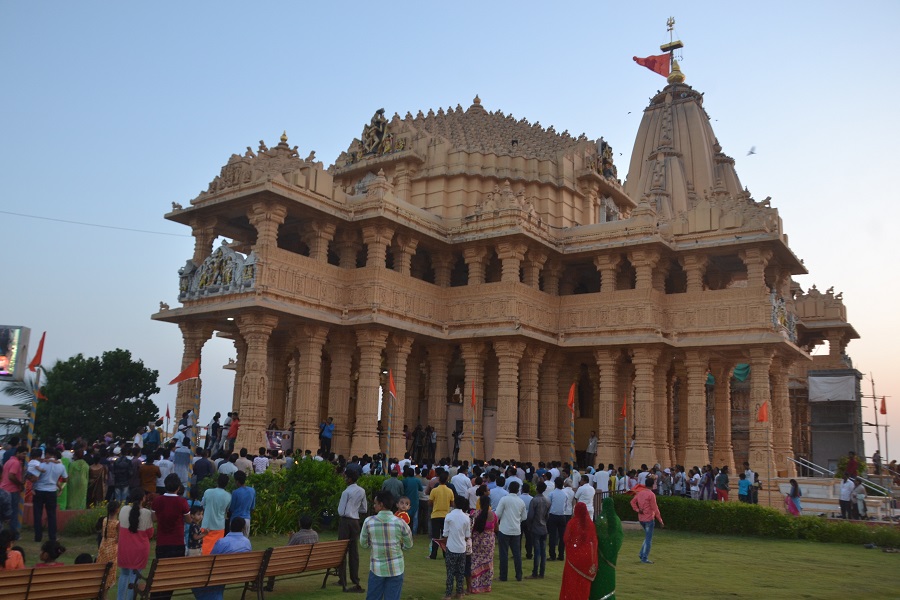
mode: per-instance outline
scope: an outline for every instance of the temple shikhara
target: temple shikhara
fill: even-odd
[[[628,166],[617,162],[610,143],[508,115],[476,96],[470,105],[392,115],[380,108],[360,120],[360,133],[327,169],[310,150],[290,145],[288,137],[232,155],[206,189],[184,207],[175,203],[165,218],[191,227],[195,251],[178,274],[180,306],[163,305],[153,319],[177,324],[183,333],[183,366],[191,365],[213,334],[232,339],[236,351],[233,407],[242,417],[237,447],[258,448],[268,421],[295,422],[295,449],[317,449],[320,422],[330,415],[336,426],[332,450],[345,456],[406,451],[402,427],[433,426],[438,438],[437,458],[451,455],[454,431],[461,432],[459,457],[566,461],[570,455],[569,388],[575,382],[574,420],[575,447],[584,452],[591,430],[599,436],[597,463],[751,465],[787,476],[797,472],[789,458],[812,455],[808,372],[855,374],[844,347],[856,337],[839,293],[801,288],[792,278],[808,272],[793,250],[772,199],[756,200],[740,182],[733,159],[723,151],[697,92],[674,62],[666,84],[646,106]],[[180,383],[177,414],[193,405],[199,381]],[[398,397],[389,408],[388,373],[392,375]],[[814,346],[828,341],[828,353],[811,356]],[[764,402],[768,420],[758,419]]]

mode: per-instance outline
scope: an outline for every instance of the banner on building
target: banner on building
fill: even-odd
[[[846,375],[844,376],[811,376],[808,378],[809,402],[834,401],[857,401],[857,378],[852,375]]]

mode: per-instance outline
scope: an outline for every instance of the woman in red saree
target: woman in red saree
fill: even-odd
[[[566,527],[564,537],[566,552],[565,564],[560,595],[560,600],[587,600],[590,595],[591,586],[597,572],[598,556],[598,543],[595,528],[590,518],[585,504],[580,502],[576,504],[573,516]]]

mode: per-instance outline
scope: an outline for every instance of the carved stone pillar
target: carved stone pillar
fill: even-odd
[[[707,429],[706,385],[708,366],[708,359],[706,354],[699,350],[687,350],[685,358],[685,365],[687,372],[687,426],[684,465],[704,465],[709,463],[709,452],[706,435]]]
[[[786,477],[796,477],[796,465],[787,458],[794,458],[792,442],[792,419],[788,385],[788,379],[793,361],[778,358],[773,361],[773,368],[770,373],[772,394],[772,420],[773,426],[772,433],[773,449],[776,468],[782,471],[787,471]]]
[[[515,340],[501,340],[494,343],[494,349],[499,361],[498,409],[497,414],[497,432],[493,455],[504,459],[520,457],[517,432],[519,411],[519,364],[526,347],[526,342]]]
[[[686,290],[688,293],[697,292],[701,292],[703,288],[703,277],[709,260],[707,256],[695,254],[690,254],[682,257],[681,262],[686,275]]]
[[[424,356],[421,346],[419,346],[410,356],[407,363],[406,380],[406,391],[401,401],[405,401],[404,421],[396,424],[402,430],[403,425],[408,425],[411,432],[416,423],[423,421],[423,416],[420,412],[421,400],[420,394],[422,373],[421,366]],[[397,456],[403,456],[402,451]],[[403,442],[405,448],[405,438]]]
[[[617,254],[606,254],[594,256],[594,263],[601,277],[601,293],[616,291],[616,270],[621,260],[621,255]]]
[[[321,382],[322,352],[328,333],[328,327],[316,325],[303,325],[295,332],[294,342],[299,351],[296,398],[292,418],[295,423],[295,444],[300,448],[318,448],[318,425],[320,421],[319,409],[322,390]]]
[[[257,448],[266,444],[264,431],[266,424],[269,386],[268,363],[268,352],[270,336],[278,323],[278,317],[264,312],[249,312],[240,315],[236,320],[241,334],[247,345],[247,349],[242,380],[240,405],[238,409],[241,423],[235,447]]]
[[[329,334],[328,350],[331,361],[328,406],[329,414],[334,420],[335,429],[332,441],[332,451],[336,454],[343,454],[349,458],[350,454],[350,425],[351,421],[349,417],[350,407],[352,364],[352,360],[355,349],[355,339],[352,333],[346,330],[332,330]]]
[[[541,460],[548,462],[559,459],[558,450],[559,446],[558,429],[558,412],[556,408],[556,395],[559,384],[559,369],[561,362],[561,356],[557,350],[551,350],[546,356],[541,367],[540,381],[539,418],[539,428]]]
[[[356,418],[351,445],[350,455],[376,454],[381,450],[377,431],[378,405],[381,388],[381,375],[382,353],[386,345],[388,334],[386,330],[370,329],[362,329],[355,332],[360,355],[359,378],[357,388]]]
[[[657,432],[654,423],[654,371],[661,352],[659,348],[638,347],[633,350],[633,363],[635,370],[634,433],[635,437],[633,456],[631,460],[634,465],[646,464],[651,465],[657,462],[659,457],[655,455],[657,443],[656,436]]]
[[[182,371],[192,364],[195,360],[200,359],[202,348],[215,331],[212,324],[201,322],[183,322],[178,324],[182,332],[183,344]],[[192,409],[196,403],[199,407],[201,394],[201,380],[197,378],[180,382],[177,389],[175,413],[177,421],[184,412]]]
[[[524,283],[530,287],[537,289],[539,288],[540,281],[539,279],[541,270],[548,257],[547,253],[541,250],[535,249],[530,249],[527,254],[524,271]]]
[[[301,240],[309,247],[311,259],[326,263],[328,259],[328,245],[334,237],[336,229],[336,223],[321,220],[316,220],[305,223],[301,233]]]
[[[398,234],[396,237],[396,250],[394,256],[394,270],[403,275],[409,276],[412,258],[415,254],[419,240],[405,234]]]
[[[414,340],[413,336],[396,332],[391,334],[388,350],[388,365],[394,380],[397,397],[393,404],[393,411],[390,410],[390,393],[383,395],[382,422],[385,435],[390,431],[390,456],[402,458],[405,450],[405,441],[402,431],[403,424],[406,422],[405,407],[407,376],[407,364]]]
[[[717,466],[728,465],[734,473],[738,472],[734,460],[732,436],[731,391],[730,385],[733,366],[730,362],[716,361],[711,364],[713,376],[715,378],[714,399],[715,432],[713,454],[713,464]]]
[[[195,240],[194,253],[192,260],[194,264],[199,266],[203,261],[211,255],[213,243],[217,236],[216,229],[217,219],[213,218],[193,218],[190,223]]]
[[[346,269],[355,269],[357,264],[357,258],[361,245],[356,232],[348,230],[343,230],[338,237],[335,243],[335,250],[339,258],[339,267]]]
[[[527,250],[527,246],[521,243],[501,242],[497,247],[498,256],[502,264],[502,270],[501,281],[508,282],[520,282],[520,271],[521,263]]]
[[[386,253],[387,249],[390,244],[394,234],[394,230],[389,227],[381,225],[369,225],[363,227],[362,232],[363,236],[363,240],[367,247],[367,258],[366,267],[386,268]]]
[[[598,418],[596,429],[598,433],[598,445],[597,462],[607,464],[612,463],[621,465],[620,449],[618,445],[616,404],[617,400],[618,372],[618,350],[606,348],[594,349],[594,355],[599,374],[599,395]]]
[[[485,266],[484,262],[487,255],[485,247],[466,247],[463,252],[464,259],[468,267],[468,285],[478,285],[485,283]]]
[[[234,366],[235,375],[234,376],[233,393],[231,411],[237,411],[240,404],[241,390],[245,364],[247,345],[239,335],[236,333],[233,342],[236,352],[236,356]]]
[[[441,287],[450,287],[452,270],[454,263],[454,256],[448,252],[437,252],[432,255],[432,266],[434,270],[435,278],[435,284]]]
[[[559,281],[562,271],[562,267],[558,260],[549,260],[545,265],[542,272],[543,276],[544,292],[555,297],[559,295]]]
[[[665,282],[671,268],[671,261],[660,259],[656,267],[653,271],[652,278],[652,288],[661,292],[665,292]]]
[[[635,289],[641,290],[646,289],[651,289],[653,285],[653,272],[660,258],[660,252],[652,250],[636,250],[629,253],[629,258],[636,271],[636,284]]]
[[[427,423],[433,426],[438,436],[438,448],[446,448],[450,434],[447,430],[447,414],[448,368],[451,357],[451,348],[443,345],[433,344],[428,347],[428,364],[429,374]],[[468,438],[471,434],[464,436],[466,444],[460,444],[460,460],[469,454]],[[463,390],[463,406],[467,406],[466,394]],[[471,423],[471,419],[463,424],[464,431],[468,431],[467,423]],[[437,451],[438,456],[444,455],[441,451]],[[470,391],[471,383],[467,381]],[[445,445],[441,446],[442,439]]]
[[[484,394],[484,360],[486,348],[483,342],[463,342],[460,347],[462,356],[465,363],[465,384],[463,398],[463,422],[464,434],[461,442],[460,457],[469,457],[470,461],[476,458],[482,458],[484,453],[483,424]],[[471,405],[471,398],[473,383],[475,388],[476,404],[474,411],[475,424],[474,431],[472,431],[473,409]],[[474,437],[474,452],[471,442]]]
[[[524,461],[529,461],[535,464],[540,460],[538,441],[538,400],[539,368],[546,349],[543,347],[530,344],[525,353],[521,363],[521,376],[522,388],[520,392],[518,437],[520,444],[520,450],[517,456]]]
[[[769,371],[773,357],[773,350],[765,347],[755,347],[750,350],[750,363],[751,371],[750,375],[749,428],[749,461],[752,469],[758,472],[767,482],[777,474],[774,462],[774,455],[771,441],[771,423],[773,410],[771,405]],[[769,420],[765,422],[758,422],[759,409],[764,402],[769,402]]]
[[[287,213],[287,207],[275,201],[259,201],[253,203],[246,213],[251,225],[257,230],[257,239],[253,247],[258,253],[271,248],[277,248],[278,227],[284,223]],[[242,429],[244,424],[242,420]]]
[[[771,250],[760,248],[750,248],[739,251],[739,256],[744,263],[747,269],[747,275],[748,287],[765,287],[765,269],[773,254]]]
[[[278,337],[272,336],[268,353],[269,361],[268,371],[270,376],[267,412],[267,420],[274,419],[286,428],[292,419],[292,413],[286,412],[288,402],[287,389],[288,366],[293,352],[293,347],[289,340],[282,336]]]
[[[654,427],[656,434],[655,454],[656,458],[655,462],[665,465],[671,465],[675,464],[672,459],[672,447],[670,439],[671,426],[669,420],[668,387],[668,374],[672,357],[670,351],[663,350],[654,369],[654,404],[653,408],[654,416]]]

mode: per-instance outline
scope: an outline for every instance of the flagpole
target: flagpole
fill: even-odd
[[[195,454],[198,446],[199,403],[200,399],[199,394],[194,394],[193,397],[194,400],[192,408],[194,415],[191,430],[191,439],[189,443],[189,447],[193,446],[190,453]],[[193,456],[189,457],[187,488],[189,498],[193,483],[193,471],[194,461],[192,460]],[[200,387],[200,380],[198,376],[197,381],[198,390]]]
[[[628,447],[627,424],[627,411],[626,415],[623,419],[623,455],[626,477],[628,470]]]
[[[567,403],[570,413],[570,457],[572,468],[574,470],[576,466],[575,455],[575,436],[574,432],[575,424],[575,410],[574,406],[576,382],[573,382],[570,388]]]
[[[874,376],[870,371],[870,378],[872,390],[873,407],[873,411],[875,415],[875,428],[876,444],[879,455],[880,455],[880,438],[878,416],[879,409],[876,395],[875,390]]]
[[[36,415],[37,395],[39,393],[42,368],[39,364],[35,369],[36,374],[35,379],[30,406],[27,434],[27,445],[30,452],[33,448],[34,432]],[[18,521],[20,528],[23,522],[25,506],[25,489],[23,488],[22,492],[19,496],[19,500],[15,509],[18,514]]]
[[[395,388],[391,370],[389,370],[389,400],[387,426],[387,439],[386,446],[387,452],[385,469],[389,469],[390,464],[391,452],[392,417],[393,415],[393,405],[395,394]]]
[[[475,411],[476,405],[475,386],[475,382],[473,378],[472,387],[472,400],[471,404],[472,408],[472,425],[470,437],[471,453],[471,460],[470,465],[474,465],[475,461]]]

